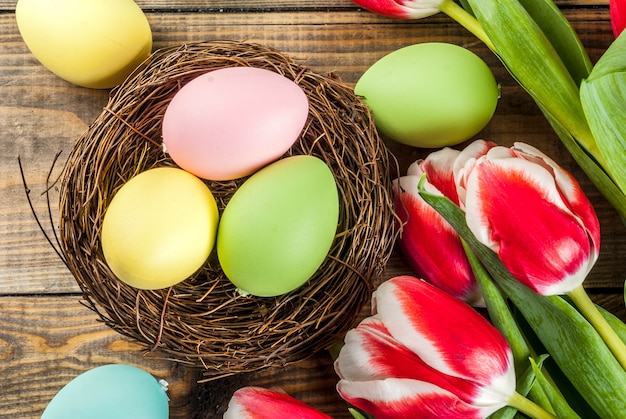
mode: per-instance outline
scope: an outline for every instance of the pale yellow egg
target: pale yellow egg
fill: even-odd
[[[118,85],[148,57],[152,47],[152,33],[146,17],[137,4],[132,0],[18,0],[16,7],[16,20],[22,38],[33,55],[49,70],[64,79],[77,85],[92,88],[110,88]]]
[[[215,244],[218,221],[218,211],[216,202],[210,190],[200,179],[178,168],[164,167],[144,171],[130,180],[115,194],[106,211],[102,225],[101,242],[106,262],[113,273],[123,282],[140,289],[157,289],[169,287],[183,281],[199,269],[207,259]]]

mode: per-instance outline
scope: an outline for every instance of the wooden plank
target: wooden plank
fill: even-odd
[[[0,400],[0,412],[3,417],[20,418],[38,418],[54,395],[68,382],[82,372],[99,365],[111,363],[124,363],[142,368],[160,379],[165,379],[169,384],[171,418],[188,419],[191,415],[190,395],[194,381],[194,372],[180,367],[172,363],[144,355],[138,346],[100,323],[95,314],[80,304],[77,297],[65,296],[37,296],[33,297],[0,297],[0,372],[3,378],[3,396]]]
[[[189,10],[240,10],[253,11],[298,9],[302,11],[326,9],[333,9],[356,8],[357,6],[351,0],[339,0],[335,1],[329,0],[290,0],[278,2],[274,0],[189,0],[182,2],[173,3],[166,0],[137,0],[136,3],[144,10],[174,11]],[[556,2],[560,7],[605,6],[608,4],[608,0],[557,0]],[[11,11],[15,10],[16,0],[0,0],[0,10]]]
[[[357,6],[349,0],[339,0],[337,1],[325,0],[318,1],[314,0],[288,0],[279,2],[271,0],[190,0],[175,2],[169,2],[165,0],[137,0],[136,3],[144,10],[165,12],[194,11],[220,11],[224,12],[235,10],[252,12],[256,12],[268,10],[283,10],[296,9],[304,11],[315,9],[335,9],[350,8],[355,9]],[[0,0],[0,10],[14,11],[18,0]]]
[[[57,110],[4,106],[0,106],[0,132],[13,133],[4,139],[3,146],[0,150],[0,174],[2,181],[0,188],[3,198],[0,202],[0,230],[2,234],[0,241],[0,282],[3,292],[13,294],[34,292],[78,292],[77,286],[38,228],[31,213],[23,184],[21,180],[18,158],[22,161],[28,183],[34,185],[31,194],[35,210],[42,218],[47,216],[47,201],[40,195],[45,191],[46,177],[52,165],[54,155],[60,150],[70,150],[74,141],[88,126],[73,113]],[[58,221],[58,195],[52,189],[53,220]],[[53,179],[58,177],[60,166],[52,173]],[[49,234],[53,234],[52,228],[46,228]],[[49,227],[47,218],[43,222]]]

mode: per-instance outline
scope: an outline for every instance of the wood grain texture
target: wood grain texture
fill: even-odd
[[[300,364],[194,386],[197,373],[145,354],[136,345],[100,324],[96,315],[81,305],[79,288],[40,232],[29,207],[16,159],[20,156],[35,211],[44,221],[47,232],[51,235],[55,227],[47,223],[46,178],[57,152],[63,152],[50,177],[55,179],[72,145],[107,103],[108,91],[77,88],[53,75],[39,64],[22,41],[14,18],[15,0],[0,0],[0,369],[3,379],[3,397],[0,401],[0,418],[38,418],[47,402],[66,382],[84,370],[109,362],[125,362],[142,367],[171,382],[172,418],[219,418],[233,390],[243,385],[280,386],[290,393],[340,419],[349,417],[345,406],[334,390],[336,381],[330,357],[324,353]],[[348,0],[290,0],[278,2],[269,0],[190,1],[141,0],[137,3],[145,10],[154,35],[154,48],[212,39],[246,40],[274,46],[319,73],[334,73],[352,85],[375,60],[396,49],[417,42],[444,41],[463,45],[488,62],[501,86],[502,94],[494,120],[477,136],[506,145],[522,140],[542,149],[575,175],[593,202],[602,224],[602,255],[586,282],[596,302],[626,320],[626,311],[620,291],[624,281],[623,262],[626,258],[626,233],[622,221],[575,164],[528,95],[511,78],[494,55],[465,30],[441,14],[415,22],[393,20],[363,11]],[[606,0],[562,0],[557,2],[578,32],[593,61],[597,60],[612,40]],[[401,174],[412,161],[425,156],[428,151],[387,142],[398,161]],[[380,280],[411,272],[396,250]],[[52,219],[56,222],[56,188],[51,187]]]
[[[3,378],[3,395],[0,399],[0,416],[14,418],[39,417],[49,401],[65,384],[89,367],[111,363],[124,363],[142,368],[159,378],[168,381],[172,410],[172,417],[187,418],[192,414],[189,396],[194,382],[193,371],[183,369],[169,362],[145,356],[138,345],[124,338],[99,322],[95,314],[80,304],[78,296],[41,296],[34,297],[0,297],[0,374]]]
[[[191,10],[211,11],[212,10],[237,10],[254,11],[281,10],[293,9],[303,11],[314,9],[315,10],[353,9],[358,8],[349,0],[288,0],[277,2],[273,0],[192,0],[181,2],[173,2],[165,0],[137,0],[136,3],[143,9],[147,11],[156,10],[166,12],[170,11]],[[555,3],[564,8],[572,6],[606,6],[606,0],[556,0]],[[14,11],[17,0],[0,0],[0,10]]]

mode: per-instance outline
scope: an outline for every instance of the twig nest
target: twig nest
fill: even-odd
[[[374,282],[381,273],[393,247],[394,223],[390,168],[391,155],[377,134],[368,110],[351,89],[335,77],[318,75],[276,50],[256,44],[225,41],[215,41],[162,49],[153,54],[129,79],[113,91],[105,109],[76,143],[62,172],[60,198],[60,238],[63,256],[84,293],[85,304],[95,311],[108,326],[168,358],[187,365],[203,367],[205,377],[212,378],[300,361],[334,344],[357,322],[361,310],[369,300]],[[161,136],[163,115],[171,99],[187,82],[208,71],[233,66],[245,66],[269,69],[290,78],[304,90],[309,101],[309,115],[301,136],[285,155],[313,155],[325,161],[334,175],[340,196],[339,223],[336,236],[328,256],[307,283],[288,294],[267,298],[241,295],[223,273],[214,252],[198,272],[173,287],[156,290],[139,290],[116,279],[104,260],[100,238],[103,216],[116,191],[132,177],[150,168],[175,165],[163,150]],[[232,181],[206,181],[216,200],[220,213],[245,178]]]

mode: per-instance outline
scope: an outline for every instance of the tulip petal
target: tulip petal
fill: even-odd
[[[459,201],[454,176],[453,167],[454,163],[460,154],[460,151],[446,147],[438,151],[430,153],[420,164],[421,171],[426,174],[428,182],[444,195],[458,205]],[[409,166],[409,171],[412,169]]]
[[[593,207],[580,186],[574,177],[546,155],[536,148],[524,143],[516,142],[512,149],[529,161],[534,156],[536,162],[546,164],[554,177],[557,187],[564,197],[564,201],[568,206],[573,214],[579,218],[582,226],[586,229],[592,242],[594,253],[593,262],[597,259],[600,249],[600,227],[598,218]]]
[[[617,38],[626,27],[626,0],[610,0],[609,2],[610,18],[612,27],[613,35]]]
[[[392,338],[383,324],[377,316],[370,316],[362,321],[356,328],[348,331],[345,337],[343,346],[338,357],[335,362],[335,369],[340,378],[355,381],[377,380],[394,377],[405,378],[415,378],[419,369],[423,369],[424,364],[419,361],[415,354]]]
[[[452,170],[454,174],[457,191],[458,202],[456,202],[463,210],[464,206],[465,196],[467,167],[471,167],[476,160],[478,158],[484,155],[492,148],[496,147],[495,143],[482,140],[475,140],[461,151],[453,163]]]
[[[383,380],[389,378],[404,378],[428,382],[452,393],[466,402],[473,402],[483,391],[472,382],[443,374],[428,365],[409,349],[394,339],[377,316],[370,316],[362,321],[356,328],[351,330],[346,334],[345,343],[335,363],[335,369],[340,378],[353,381]]]
[[[313,419],[332,419],[331,417],[296,399],[279,390],[273,390],[257,387],[245,387],[236,391],[230,401],[227,410],[224,415],[224,419],[265,419],[288,418]]]
[[[439,12],[439,6],[443,0],[353,0],[353,2],[366,10],[389,17],[404,19],[418,19],[430,16]]]
[[[445,374],[472,381],[490,394],[487,398],[506,400],[513,392],[515,388],[512,353],[506,341],[499,331],[477,312],[464,302],[449,295],[424,281],[408,276],[399,276],[382,283],[374,294],[374,307],[389,332],[395,339],[414,352],[429,365]]]
[[[477,303],[481,298],[472,271],[457,233],[443,217],[420,197],[418,191],[418,184],[420,180],[417,176],[405,176],[394,181],[394,189],[396,213],[403,224],[402,232],[399,238],[399,245],[405,259],[417,275],[422,277],[453,296],[463,299],[471,303]]]
[[[573,214],[556,185],[553,175],[540,165],[518,158],[495,158],[491,151],[472,168],[467,179],[467,191],[465,206],[468,226],[480,241],[495,251],[514,277],[543,295],[549,295],[569,292],[581,284],[595,261],[595,249],[590,242],[586,229],[578,217]]]
[[[344,400],[379,419],[416,418],[422,419],[435,418],[479,419],[487,416],[504,406],[505,402],[487,406],[477,406],[464,402],[452,394],[429,383],[406,379],[396,378],[359,382],[340,380],[337,386],[337,390]]]

